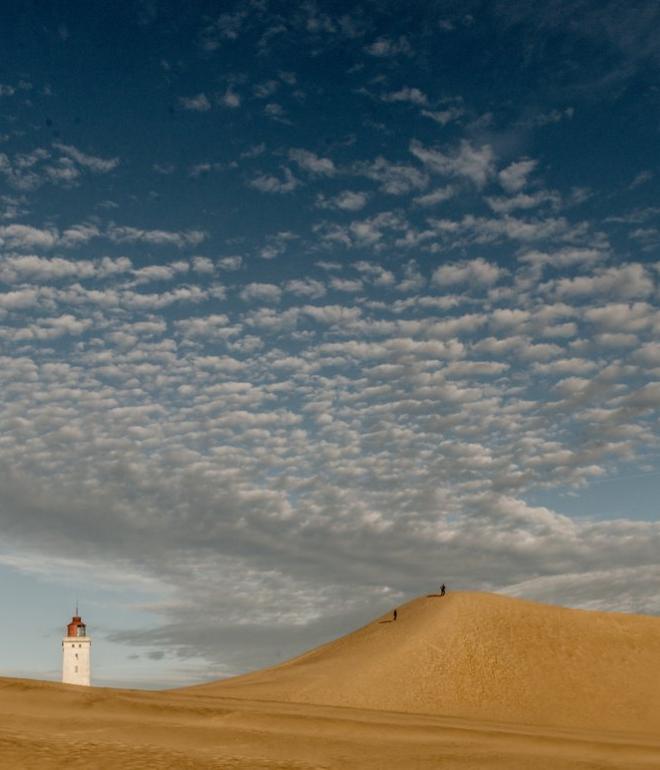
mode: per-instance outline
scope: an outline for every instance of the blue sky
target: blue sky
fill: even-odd
[[[657,408],[660,398],[658,283],[658,15],[656,4],[528,2],[280,3],[257,0],[241,4],[91,3],[39,9],[28,5],[3,22],[0,79],[0,565],[3,601],[31,641],[5,635],[0,647],[2,674],[58,678],[60,636],[77,597],[94,641],[96,683],[161,687],[235,673],[279,660],[336,635],[445,580],[451,588],[485,589],[580,607],[659,613]]]

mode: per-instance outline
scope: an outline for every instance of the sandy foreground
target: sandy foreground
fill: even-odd
[[[443,598],[423,597],[401,607],[396,625],[385,616],[349,635],[281,665],[245,676],[177,691],[155,692],[76,687],[30,680],[0,679],[0,768],[200,768],[320,770],[324,768],[488,770],[498,768],[517,769],[660,768],[660,619],[621,614],[580,612],[483,594],[457,594]]]

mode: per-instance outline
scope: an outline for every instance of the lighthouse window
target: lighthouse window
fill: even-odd
[[[75,658],[78,659],[78,653],[75,653]]]

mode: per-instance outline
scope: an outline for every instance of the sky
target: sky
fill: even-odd
[[[628,5],[610,0],[362,2],[91,2],[20,5],[4,15],[0,40],[0,607],[14,630],[0,639],[0,675],[59,678],[60,640],[77,601],[93,640],[93,681],[104,686],[164,687],[217,678],[272,664],[344,633],[445,581],[449,590],[485,590],[581,608],[660,614],[660,542],[657,408],[660,403],[659,222],[660,8],[651,0]]]

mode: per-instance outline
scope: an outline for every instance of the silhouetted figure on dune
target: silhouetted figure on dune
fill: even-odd
[[[398,614],[396,608],[393,612],[393,621],[396,621],[398,616]]]
[[[441,587],[440,597],[444,597],[446,593],[446,588],[444,583]]]

